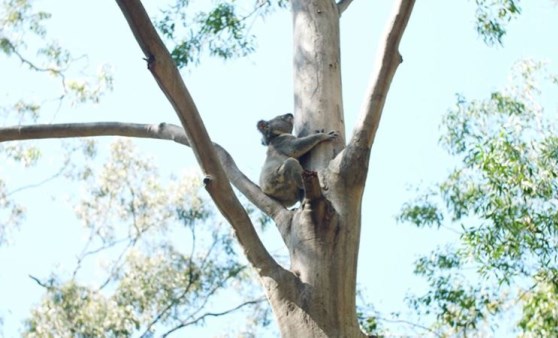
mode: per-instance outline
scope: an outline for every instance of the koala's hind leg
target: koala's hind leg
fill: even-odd
[[[284,178],[286,182],[294,182],[297,189],[303,189],[303,182],[302,177],[303,169],[298,160],[294,158],[290,157],[290,158],[286,159],[283,163],[278,170],[278,173]]]
[[[277,170],[277,176],[279,180],[276,190],[277,195],[276,198],[281,201],[286,206],[293,206],[297,201],[301,201],[304,194],[304,190],[302,177],[303,169],[299,162],[294,158],[287,158]]]

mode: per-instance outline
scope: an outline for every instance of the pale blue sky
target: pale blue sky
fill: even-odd
[[[404,60],[394,79],[371,157],[370,172],[366,187],[358,281],[370,301],[381,311],[400,311],[405,293],[421,284],[412,276],[412,263],[418,254],[426,253],[438,243],[451,239],[449,235],[414,229],[409,225],[396,224],[394,217],[403,203],[411,196],[407,186],[435,181],[448,171],[450,162],[437,146],[438,128],[442,114],[454,103],[457,91],[471,98],[485,96],[505,84],[511,65],[520,58],[531,57],[553,61],[558,60],[558,46],[554,41],[558,29],[557,10],[551,1],[525,2],[524,14],[511,25],[503,47],[487,48],[474,30],[474,7],[472,1],[423,0],[417,3],[400,47]],[[213,139],[228,149],[241,169],[256,182],[265,153],[255,126],[257,120],[292,111],[291,46],[291,21],[288,11],[283,11],[255,23],[253,30],[258,36],[257,52],[244,59],[225,62],[206,58],[200,66],[184,72],[184,78]],[[151,123],[179,121],[147,70],[140,51],[114,1],[36,1],[53,13],[48,33],[59,38],[61,44],[79,54],[88,54],[87,63],[94,69],[99,63],[110,63],[114,68],[115,90],[98,105],[63,107],[53,122],[68,122],[110,120]],[[20,231],[15,234],[13,246],[0,248],[0,316],[4,317],[4,332],[8,338],[18,330],[20,320],[29,306],[38,300],[42,291],[27,275],[47,276],[54,267],[71,269],[75,252],[79,251],[80,227],[66,198],[79,193],[79,188],[52,183],[16,196],[27,203],[29,214]],[[392,9],[391,1],[355,0],[342,18],[342,67],[346,126],[349,136],[357,116],[375,62],[376,50]],[[0,100],[12,100],[20,96],[43,98],[56,91],[55,83],[25,73],[25,67],[14,60],[1,57],[0,65]],[[149,140],[138,142],[168,172],[197,167],[191,151],[175,144]],[[23,172],[15,166],[0,166],[0,174],[8,176],[14,187],[46,177],[57,168],[55,153],[39,171]],[[158,1],[145,1],[152,14]],[[57,105],[45,106],[47,113],[56,112]]]

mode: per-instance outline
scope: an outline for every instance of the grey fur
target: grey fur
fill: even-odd
[[[303,169],[298,160],[302,156],[311,150],[319,143],[332,140],[337,137],[338,133],[333,130],[326,134],[322,132],[302,137],[297,137],[292,135],[293,127],[293,114],[284,114],[276,117],[268,121],[260,120],[257,125],[258,130],[263,134],[262,143],[268,146],[266,159],[261,172],[260,179],[260,186],[263,192],[282,203],[285,207],[289,207],[293,205],[302,198],[304,191],[302,179]]]

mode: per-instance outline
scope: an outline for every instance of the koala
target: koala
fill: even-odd
[[[328,134],[321,132],[303,137],[297,137],[292,135],[293,127],[293,114],[284,114],[276,117],[268,121],[260,120],[257,124],[257,129],[263,134],[262,143],[268,147],[265,161],[261,173],[259,182],[262,190],[265,194],[277,200],[286,207],[292,206],[303,197],[304,193],[302,174],[304,170],[298,160],[302,156],[307,153],[320,143],[333,140],[338,136],[337,132],[331,130]]]

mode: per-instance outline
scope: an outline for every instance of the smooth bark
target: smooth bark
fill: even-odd
[[[359,159],[367,159],[374,141],[388,93],[389,89],[398,66],[402,63],[403,59],[399,51],[399,45],[413,9],[415,0],[398,0],[395,6],[392,23],[388,26],[383,43],[378,50],[376,66],[370,78],[370,84],[364,98],[360,114],[360,118],[356,124],[348,147],[343,156],[345,161],[348,165],[346,171],[351,171],[356,170],[354,166],[360,162]],[[365,179],[359,177],[360,181]]]
[[[336,2],[329,0],[292,0],[293,33],[293,45],[294,53],[293,62],[295,130],[298,136],[304,136],[323,129],[327,131],[336,130],[340,136],[333,142],[322,143],[302,159],[303,166],[309,170],[316,170],[325,167],[332,158],[344,148],[345,133],[341,85],[339,15]]]
[[[357,337],[362,335],[358,327],[355,304],[357,263],[361,228],[361,206],[372,141],[378,126],[387,93],[397,66],[401,62],[398,46],[412,10],[414,1],[402,0],[397,3],[393,23],[389,26],[386,40],[379,53],[381,62],[378,73],[374,75],[373,86],[367,95],[368,104],[347,148],[343,148],[343,142],[319,148],[303,161],[305,168],[318,171],[318,176],[310,175],[305,180],[305,187],[314,193],[316,184],[320,184],[323,194],[312,194],[306,198],[294,216],[287,243],[291,257],[291,269],[301,281],[290,316],[276,312],[282,332],[289,337]],[[334,2],[329,0],[293,0],[294,61],[295,101],[295,119],[299,134],[304,135],[317,128],[344,130],[341,91],[339,39],[339,11]],[[274,309],[282,307],[275,304]]]

